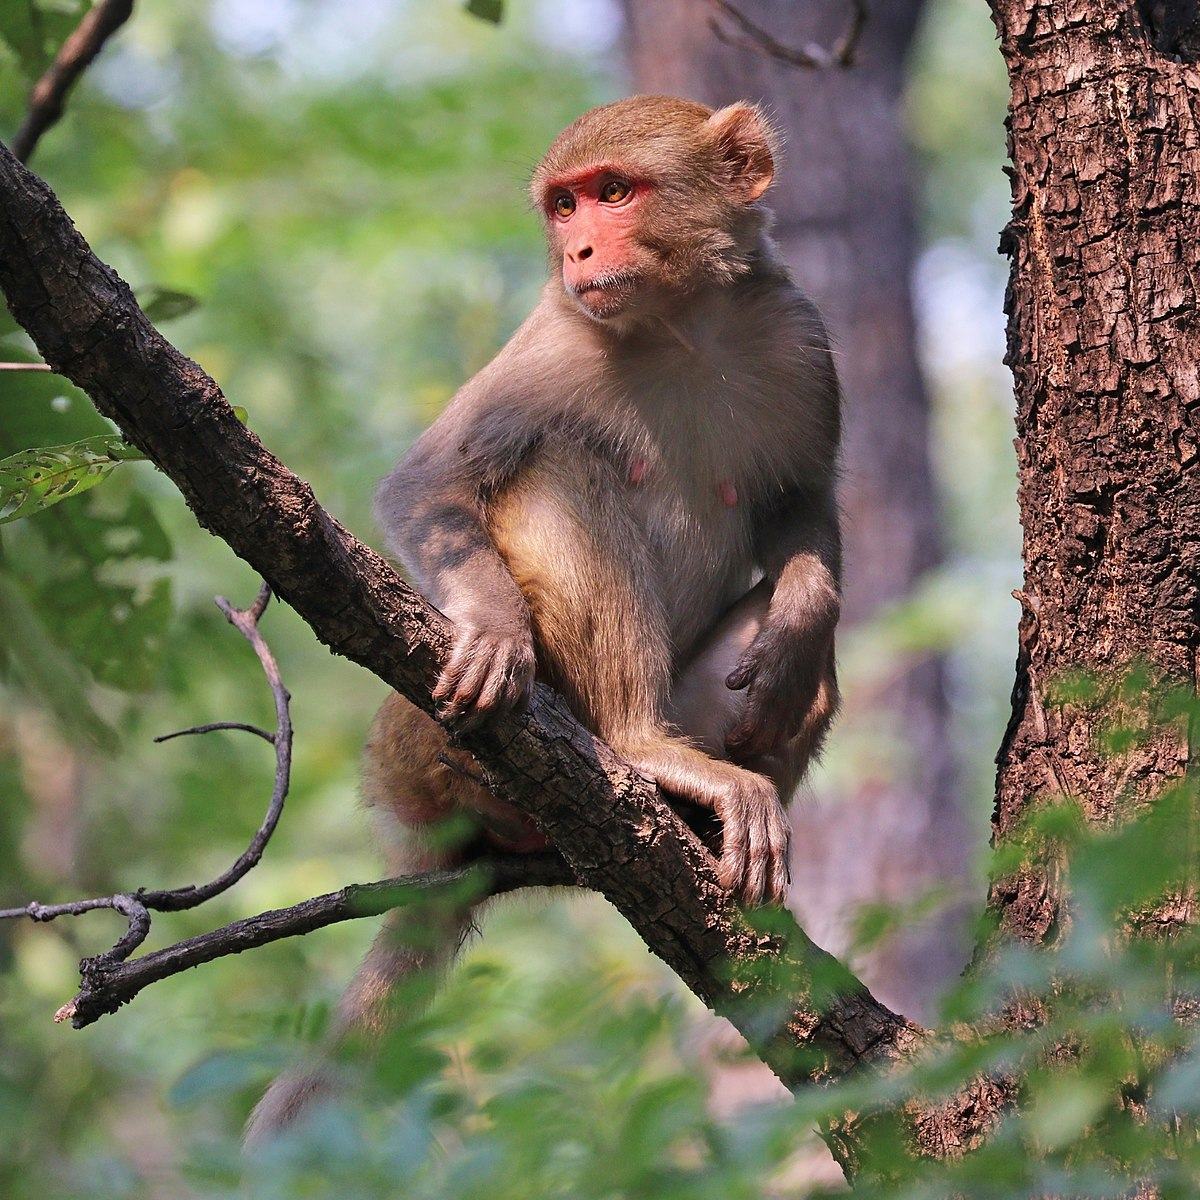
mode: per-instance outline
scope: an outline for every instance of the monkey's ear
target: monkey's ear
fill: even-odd
[[[776,132],[760,108],[746,102],[738,102],[715,111],[705,124],[706,133],[715,143],[730,172],[733,183],[740,192],[745,203],[752,203],[762,196],[774,179],[776,148],[779,140]]]

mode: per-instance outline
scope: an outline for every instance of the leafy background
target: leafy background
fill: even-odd
[[[142,294],[156,294],[171,337],[219,380],[251,425],[352,529],[377,542],[369,508],[373,485],[462,380],[485,362],[528,309],[542,278],[540,238],[523,196],[526,174],[554,133],[581,110],[626,89],[611,2],[513,0],[497,28],[445,0],[198,0],[144,4],[90,72],[35,160],[95,248]],[[353,1098],[250,1165],[238,1159],[237,1134],[251,1102],[281,1063],[313,1039],[374,932],[365,921],[225,960],[149,989],[131,1008],[82,1032],[51,1026],[48,1015],[74,991],[76,959],[111,942],[112,917],[0,928],[0,1193],[13,1199],[201,1196],[794,1197],[828,1174],[806,1133],[824,1105],[863,1101],[853,1093],[789,1104],[600,900],[538,896],[499,907],[434,1004],[375,1066],[349,1058]],[[0,531],[0,904],[192,881],[215,874],[244,846],[270,793],[270,752],[231,733],[152,746],[153,734],[216,718],[270,722],[270,702],[248,651],[211,604],[215,592],[246,602],[257,582],[224,546],[198,529],[170,485],[145,463],[131,463],[90,491]],[[942,643],[954,656],[955,706],[979,830],[990,811],[991,762],[1006,716],[1019,571],[1008,379],[1001,365],[1003,267],[994,246],[1008,206],[1002,165],[1005,77],[984,6],[969,0],[931,0],[906,97],[921,168],[924,249],[917,281],[952,557],[915,601],[856,634],[844,652],[851,679],[919,641]],[[381,872],[357,801],[357,754],[383,685],[325,652],[287,609],[274,605],[264,625],[294,696],[297,752],[290,807],[263,863],[230,894],[196,911],[155,918],[155,944]],[[1086,1073],[1035,1083],[1037,1129],[1016,1123],[994,1154],[955,1183],[977,1195],[1034,1195],[1074,1162],[1091,1168],[1113,1131],[1097,1123],[1106,1087],[1129,1074],[1128,1018],[1110,1011]],[[54,375],[0,375],[0,456],[112,432],[83,397]],[[79,16],[74,0],[0,0],[0,130],[17,127],[29,83]],[[1117,975],[1104,947],[1113,884],[1096,863],[1095,922],[1084,926],[1076,976],[1108,986]],[[949,1002],[970,1013],[1007,980],[1046,988],[1048,966],[1015,957]],[[1161,963],[1119,960],[1126,984],[1154,1013]],[[938,1067],[937,1087],[1007,1049],[983,1048]],[[12,322],[0,326],[3,359],[33,356]],[[886,1195],[945,1195],[931,1175]],[[1063,1022],[1104,1019],[1064,1001]],[[1048,1167],[1030,1165],[1033,1144],[1049,1154]],[[834,743],[828,771],[849,772]],[[863,937],[888,934],[877,913]]]

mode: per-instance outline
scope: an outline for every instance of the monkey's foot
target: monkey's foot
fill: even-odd
[[[736,893],[743,904],[753,907],[767,902],[783,905],[789,881],[789,855],[790,829],[783,806],[772,781],[745,771],[745,781],[740,780],[716,808],[723,825],[723,851],[718,874],[723,885]]]

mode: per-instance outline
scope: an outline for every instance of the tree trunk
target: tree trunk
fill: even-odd
[[[916,356],[910,285],[917,239],[900,94],[921,0],[896,0],[872,6],[853,68],[804,71],[716,35],[708,20],[717,10],[704,0],[626,0],[631,57],[637,89],[686,95],[717,106],[743,97],[761,102],[784,129],[786,147],[778,180],[769,198],[777,216],[775,233],[795,276],[821,307],[834,333],[846,403],[843,503],[846,544],[845,624],[852,626],[904,597],[941,556],[937,499],[929,456],[929,404]],[[956,797],[942,661],[929,657],[907,663],[868,700],[851,688],[834,738],[846,745],[874,746],[853,791],[839,802],[801,808],[796,816],[793,902],[819,943],[840,954],[848,941],[847,920],[861,902],[909,902],[933,883],[962,879],[972,847]],[[949,915],[895,938],[858,965],[874,991],[901,1011],[928,1017],[936,992],[961,969],[967,953],[960,921]],[[788,46],[833,45],[846,28],[851,7],[843,0],[780,5],[772,0],[739,0],[739,10]]]
[[[1200,74],[1193,64],[1196,4],[1099,0],[991,0],[1011,81],[1010,150],[1013,163],[1013,217],[1002,242],[1014,265],[1008,295],[1008,358],[1016,385],[1020,505],[1025,569],[1013,714],[999,757],[995,836],[1008,839],[1034,804],[1066,795],[1079,801],[1089,822],[1104,826],[1140,810],[1183,772],[1191,753],[1187,730],[1165,730],[1121,753],[1101,746],[1103,723],[1131,704],[1114,690],[1131,663],[1147,664],[1154,675],[1195,689],[1200,636],[1200,470],[1197,457],[1197,418],[1200,413],[1200,322],[1197,318],[1200,197]],[[1005,935],[1032,942],[1048,940],[1065,919],[1057,874],[1052,865],[1030,868],[993,886],[991,900]],[[1103,683],[1095,698],[1065,702],[1054,685],[1071,671],[1082,671]],[[1194,896],[1177,897],[1164,921],[1186,921],[1194,915]]]

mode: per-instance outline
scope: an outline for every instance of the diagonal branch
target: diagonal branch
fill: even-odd
[[[96,259],[45,184],[0,146],[0,282],[14,314],[52,366],[71,379],[177,484],[198,520],[255,567],[331,649],[365,666],[422,708],[431,711],[430,689],[447,646],[447,623],[381,558],[349,533],[317,503],[310,487],[285,468],[236,417],[215,382],[155,331],[116,272]],[[627,917],[648,944],[705,1003],[732,1021],[779,1076],[790,1085],[835,1078],[864,1064],[890,1061],[917,1048],[924,1031],[882,1006],[841,964],[815,946],[785,914],[778,914],[772,937],[752,928],[717,881],[713,857],[652,786],[577,722],[557,695],[540,687],[528,714],[462,737],[495,792],[531,815],[557,845],[579,882],[601,892]]]
[[[42,135],[62,117],[66,95],[83,72],[97,56],[106,42],[131,16],[134,0],[97,0],[64,42],[54,60],[32,88],[24,121],[12,141],[12,151],[23,163],[28,161]]]

